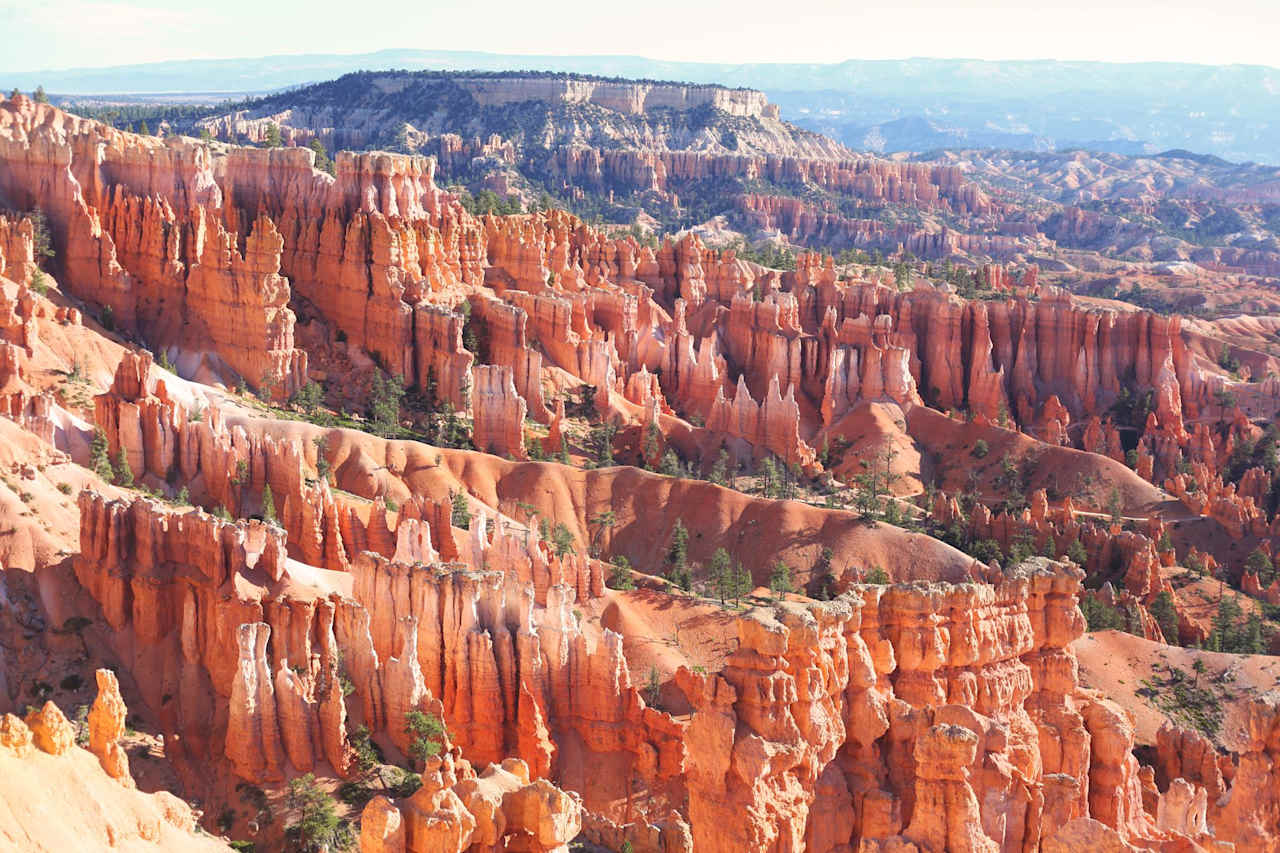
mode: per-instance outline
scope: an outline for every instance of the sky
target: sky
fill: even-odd
[[[362,53],[391,47],[547,54],[628,54],[666,60],[726,62],[837,62],[847,59],[895,59],[919,57],[1183,62],[1280,66],[1280,0],[1168,0],[1141,3],[1130,0],[982,0],[975,2],[932,0],[801,0],[791,3],[755,0],[646,0],[640,3],[515,0],[368,0],[358,3],[323,0],[217,0],[209,5],[185,0],[0,0],[0,31],[7,34],[0,67],[15,72],[202,58],[227,58],[310,53]]]

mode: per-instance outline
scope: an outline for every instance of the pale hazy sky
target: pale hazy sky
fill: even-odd
[[[173,59],[251,57],[274,54],[366,52],[386,48],[481,50],[503,53],[582,54],[629,54],[669,60],[729,62],[835,62],[852,58],[960,57],[986,59],[1062,59],[1280,65],[1280,0],[1222,0],[1218,2],[1106,0],[979,0],[975,2],[932,0],[800,0],[793,2],[666,0],[572,2],[525,0],[310,0],[183,0],[0,0],[0,32],[5,34],[0,70],[25,71],[124,64]]]

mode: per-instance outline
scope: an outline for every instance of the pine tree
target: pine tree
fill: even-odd
[[[1178,619],[1172,596],[1168,590],[1164,590],[1156,596],[1148,608],[1152,617],[1160,628],[1166,642],[1173,645],[1178,644]]]
[[[150,135],[151,133],[148,125],[145,119],[140,121],[138,129],[138,133],[142,135]]]
[[[334,173],[334,165],[327,152],[322,142],[317,138],[311,140],[308,147],[315,153],[315,168],[333,175]]]
[[[630,562],[625,556],[617,555],[612,559],[607,585],[611,589],[626,591],[636,589]]]
[[[390,376],[379,368],[373,375],[369,399],[369,416],[374,428],[374,432],[385,437],[390,437],[398,430],[401,402],[406,392],[402,376]]]
[[[274,123],[268,123],[266,127],[262,147],[267,148],[280,148],[282,143],[281,133],[278,125]]]
[[[762,495],[766,498],[771,498],[776,496],[778,492],[778,481],[779,477],[776,465],[771,457],[766,457],[761,463],[760,469],[762,481],[761,483]]]
[[[681,519],[677,519],[675,526],[672,531],[667,557],[669,567],[666,577],[673,583],[685,590],[690,590],[692,583],[692,578],[687,563],[687,553],[689,534]]]
[[[434,715],[416,710],[405,713],[405,729],[411,740],[408,751],[411,758],[423,763],[441,753],[447,734],[444,725],[440,719]]]
[[[263,489],[262,502],[262,515],[264,520],[270,523],[275,523],[277,519],[272,490],[269,484],[265,484]]]
[[[1119,524],[1122,520],[1123,503],[1118,488],[1113,487],[1108,498],[1107,509],[1112,524]]]
[[[708,479],[711,483],[722,486],[726,486],[728,481],[729,453],[722,447],[713,466],[708,475]]]
[[[740,563],[736,565],[733,574],[733,582],[732,587],[735,604],[743,597],[751,593],[754,587],[754,582],[750,573]]]
[[[769,588],[776,595],[780,597],[788,593],[794,592],[794,585],[791,567],[779,559],[775,564],[771,572],[769,580]]]
[[[134,486],[134,476],[126,454],[125,450],[122,446],[118,453],[114,468],[114,480],[117,485],[127,488]]]
[[[109,444],[104,431],[99,427],[95,429],[93,438],[90,444],[90,458],[92,470],[104,481],[111,482],[114,478],[114,472],[109,454]]]
[[[558,522],[551,531],[551,539],[552,549],[556,556],[562,559],[566,556],[575,552],[575,540],[572,533],[563,522]]]
[[[472,516],[466,494],[461,491],[450,493],[451,501],[451,525],[463,529],[469,529]]]
[[[734,597],[734,569],[731,557],[724,548],[718,548],[713,555],[710,562],[708,571],[712,589],[723,605],[727,599]]]
[[[646,467],[657,464],[661,456],[661,432],[655,419],[646,428],[641,454],[641,467]]]
[[[349,831],[342,824],[338,816],[332,799],[317,783],[313,772],[290,780],[285,803],[297,817],[297,821],[286,829],[286,834],[292,841],[296,849],[309,851],[344,847],[350,845]]]

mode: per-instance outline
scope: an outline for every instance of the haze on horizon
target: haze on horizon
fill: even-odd
[[[533,5],[519,0],[493,0],[482,7],[466,0],[435,0],[430,4],[388,0],[346,8],[322,2],[223,0],[216,8],[166,0],[47,0],[41,6],[24,0],[0,0],[0,30],[22,37],[7,39],[3,67],[12,72],[125,65],[172,60],[243,58],[286,54],[361,53],[396,47],[524,54],[631,55],[669,61],[735,63],[782,62],[837,63],[848,59],[963,58],[990,60],[1054,59],[1084,61],[1280,65],[1274,34],[1280,31],[1280,4],[1270,0],[1229,0],[1205,15],[1202,3],[1181,0],[1160,3],[1049,0],[1032,9],[1022,0],[947,3],[943,0],[902,0],[873,6],[838,0],[808,0],[799,7],[758,2],[656,0],[615,15],[608,4],[573,1]]]

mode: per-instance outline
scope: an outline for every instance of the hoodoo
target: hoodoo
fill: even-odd
[[[1059,157],[973,151],[890,157],[864,153],[788,122],[762,90],[576,74],[368,71],[218,107],[50,102],[43,91],[0,99],[0,847],[18,850],[359,850],[365,853],[723,853],[1280,850],[1280,704],[1271,652],[1280,652],[1280,356],[1274,295],[1275,217],[1265,193],[1239,187],[1256,169],[1162,155],[1143,166],[1082,152],[1058,174]],[[1198,265],[1208,296],[1184,305],[1179,276],[1154,262]]]

